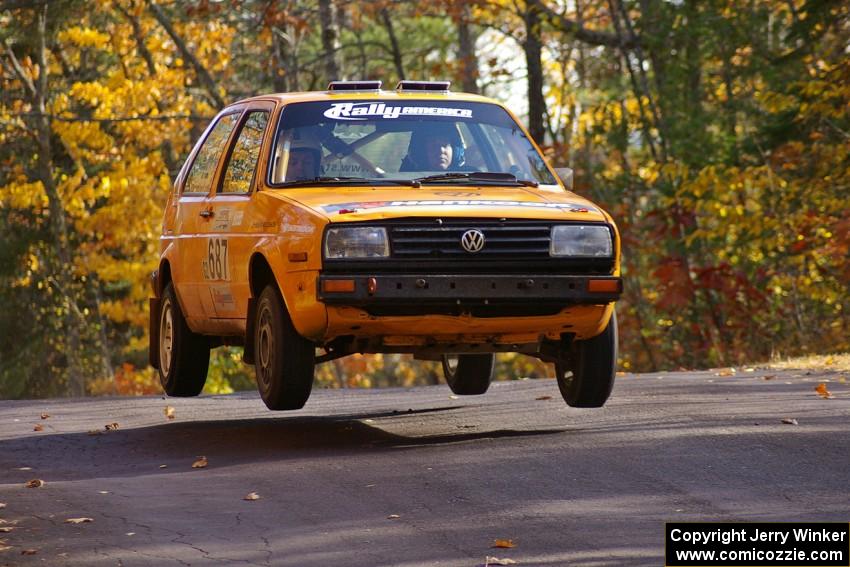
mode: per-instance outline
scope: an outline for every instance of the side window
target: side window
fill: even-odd
[[[239,113],[231,113],[221,117],[203,143],[189,171],[183,191],[185,193],[209,193],[214,174],[223,149],[239,117]]]
[[[223,182],[219,190],[223,193],[249,193],[257,163],[264,134],[269,118],[269,113],[265,111],[252,111],[248,116],[240,130],[227,166]]]

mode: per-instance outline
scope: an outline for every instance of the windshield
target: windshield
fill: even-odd
[[[444,184],[467,183],[511,184],[516,183],[557,184],[538,152],[507,112],[497,105],[484,103],[420,100],[366,101],[359,100],[292,103],[281,114],[272,157],[269,185],[277,186],[319,179],[323,181],[370,182],[418,181]],[[481,172],[505,175],[491,176],[474,175]]]

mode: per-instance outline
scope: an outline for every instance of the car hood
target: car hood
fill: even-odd
[[[274,195],[293,200],[325,216],[332,222],[346,222],[406,217],[471,217],[603,221],[607,220],[601,209],[586,199],[555,186],[537,188],[515,187],[468,186],[453,185],[449,186],[405,187],[344,187],[298,188],[269,191]]]

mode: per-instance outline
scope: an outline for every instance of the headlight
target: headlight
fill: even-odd
[[[386,229],[382,227],[341,227],[339,228],[332,228],[327,231],[325,239],[324,252],[325,258],[331,259],[388,257],[390,252]]]
[[[564,225],[553,227],[551,237],[550,256],[591,257],[610,257],[614,254],[611,233],[606,226],[592,225]]]

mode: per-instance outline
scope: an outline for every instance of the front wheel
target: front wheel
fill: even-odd
[[[477,395],[484,394],[488,389],[492,380],[495,358],[493,354],[448,354],[442,356],[442,364],[444,376],[452,392],[458,395]]]
[[[169,396],[180,397],[190,397],[199,395],[206,381],[210,355],[210,347],[207,338],[190,330],[179,306],[173,284],[169,282],[164,289],[160,305],[158,353],[159,361],[159,376],[162,387]]]
[[[254,360],[257,383],[260,394],[267,407],[272,410],[293,410],[302,408],[310,396],[315,370],[315,345],[310,341],[300,336],[294,327],[276,285],[270,284],[263,289],[258,300],[254,328]]]
[[[616,314],[614,313],[604,331],[599,335],[586,340],[574,341],[570,346],[567,361],[556,363],[556,378],[561,395],[570,407],[585,408],[598,408],[604,405],[611,393],[615,377],[618,346],[618,335]]]

